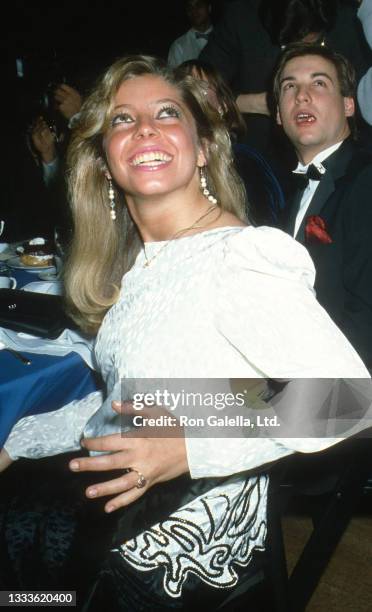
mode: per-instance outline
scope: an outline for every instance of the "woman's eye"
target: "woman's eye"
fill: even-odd
[[[290,82],[286,83],[283,87],[283,91],[286,91],[294,87],[294,83]]]
[[[111,125],[113,126],[125,123],[125,124],[133,122],[133,120],[131,116],[127,113],[121,113],[116,115],[112,118]]]
[[[180,117],[180,113],[177,108],[176,108],[172,106],[167,106],[162,108],[161,108],[158,114],[158,118],[160,119],[167,118],[171,117],[178,118]]]
[[[325,86],[325,82],[321,80],[318,80],[314,82],[316,86],[324,87]]]

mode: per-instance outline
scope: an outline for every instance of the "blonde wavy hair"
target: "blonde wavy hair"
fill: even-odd
[[[229,135],[217,112],[212,111],[205,98],[204,92],[196,80],[188,76],[176,76],[162,60],[149,56],[138,55],[120,58],[104,73],[82,107],[80,118],[71,140],[67,158],[69,191],[74,223],[74,231],[65,273],[66,300],[69,313],[85,332],[96,333],[106,312],[117,300],[122,277],[131,268],[142,244],[138,231],[128,212],[124,192],[114,184],[117,217],[114,223],[110,218],[108,200],[108,184],[105,172],[108,168],[103,147],[103,139],[110,125],[110,119],[116,93],[123,82],[138,76],[149,75],[159,76],[176,88],[195,121],[198,137],[206,153],[207,161],[206,171],[209,188],[216,197],[221,208],[232,213],[245,220],[246,197],[243,183],[234,168]]]

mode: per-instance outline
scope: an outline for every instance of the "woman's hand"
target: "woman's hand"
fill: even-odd
[[[98,471],[125,470],[129,468],[133,471],[121,473],[118,478],[89,486],[86,491],[87,498],[95,498],[110,495],[115,495],[105,506],[105,511],[109,512],[128,505],[139,498],[154,484],[172,479],[188,471],[188,467],[183,428],[179,426],[175,418],[166,411],[156,407],[149,409],[143,409],[140,413],[134,409],[131,402],[122,403],[113,401],[113,408],[116,412],[128,415],[153,418],[161,416],[171,418],[174,425],[154,427],[141,427],[125,434],[121,433],[95,438],[87,438],[82,441],[82,446],[90,451],[110,451],[105,455],[75,459],[70,464],[70,469],[74,471]],[[139,487],[141,474],[145,479],[145,484]]]
[[[13,461],[9,456],[6,450],[5,449],[1,449],[0,452],[0,472],[5,471]]]

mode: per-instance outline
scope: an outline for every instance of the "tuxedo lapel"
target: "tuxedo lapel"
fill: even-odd
[[[305,228],[308,216],[313,215],[318,215],[327,203],[332,194],[335,190],[337,181],[344,175],[346,171],[353,154],[354,146],[350,138],[347,138],[335,152],[322,162],[326,169],[326,173],[320,182],[315,192],[297,233],[296,239],[304,245],[305,239]],[[292,224],[291,228],[287,230],[293,232],[295,221],[303,192],[301,192],[298,200],[293,199],[293,205],[290,212],[290,217]]]

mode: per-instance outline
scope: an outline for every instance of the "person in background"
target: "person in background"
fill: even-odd
[[[259,152],[243,142],[246,131],[246,125],[242,115],[237,105],[232,91],[215,67],[199,59],[187,60],[176,69],[176,73],[182,75],[190,75],[197,79],[202,86],[209,103],[218,113],[225,123],[231,138],[235,166],[244,183],[247,196],[247,218],[255,225],[263,225],[278,226],[280,214],[285,202],[284,195],[279,182],[271,166]]]
[[[13,140],[6,162],[9,168],[8,172],[4,174],[4,184],[2,207],[2,213],[5,221],[4,238],[7,242],[19,241],[39,236],[52,239],[55,226],[61,224],[62,220],[68,215],[68,206],[64,196],[60,148],[62,144],[57,141],[57,136],[54,126],[48,124],[43,116],[37,115],[25,134],[23,130],[13,135]]]
[[[372,67],[370,67],[367,72],[363,75],[358,84],[357,95],[359,106],[364,120],[370,125],[372,125]],[[358,12],[358,17],[362,24],[365,37],[370,47],[372,48],[372,0],[361,0]]]
[[[42,164],[42,168],[44,181],[47,186],[56,178],[61,161],[68,143],[62,141],[69,140],[69,133],[67,129],[61,134],[57,134],[57,126],[48,124],[45,117],[39,116],[30,128],[31,140],[33,147],[33,151],[36,155],[35,161]],[[82,97],[78,90],[64,83],[57,86],[53,93],[54,105],[55,109],[67,122],[68,128],[72,128],[78,120],[80,111],[83,101]],[[63,144],[63,149],[57,146],[59,143]]]
[[[198,57],[201,51],[207,43],[209,35],[213,28],[211,20],[211,2],[208,0],[186,0],[185,3],[187,15],[191,24],[191,28],[186,33],[179,37],[171,44],[168,55],[168,63],[172,68],[187,60],[194,59]]]
[[[285,170],[293,160],[271,118],[267,94],[271,89],[271,79],[276,60],[283,46],[299,41],[313,42],[318,40],[344,55],[353,63],[360,78],[370,63],[368,51],[364,45],[354,7],[339,4],[337,0],[252,0],[248,2],[238,0],[228,4],[220,21],[216,25],[199,58],[214,65],[222,74],[233,90],[240,110],[244,113],[248,125],[247,142],[263,154],[282,164]]]
[[[83,101],[83,97],[77,89],[67,84],[63,83],[58,85],[54,92],[54,98],[56,107],[60,113],[68,122],[69,127],[72,128],[78,120],[80,111]]]
[[[80,475],[86,471],[106,472],[106,481],[90,485],[85,494],[92,499],[109,496],[104,508],[108,514],[120,509],[113,544],[84,609],[89,611],[106,609],[132,611],[145,610],[190,609],[201,604],[215,610],[227,597],[239,595],[233,586],[257,580],[257,554],[266,548],[266,511],[268,478],[262,467],[296,451],[310,452],[324,449],[338,441],[334,438],[223,438],[187,436],[179,425],[155,438],[147,428],[140,432],[122,431],[121,410],[133,417],[133,406],[114,403],[131,379],[279,378],[316,377],[368,377],[368,372],[353,348],[317,302],[313,291],[314,267],[305,249],[281,230],[246,226],[244,191],[233,166],[229,135],[217,112],[212,111],[201,86],[193,77],[177,77],[161,60],[145,56],[130,56],[117,61],[104,75],[83,106],[69,153],[70,184],[75,232],[65,279],[69,310],[83,330],[98,334],[94,350],[108,393],[94,393],[55,412],[24,418],[15,426],[0,454],[0,470],[20,456],[35,458],[84,448],[94,452],[92,457],[75,457],[69,468]],[[91,555],[92,541],[80,543]]]
[[[53,127],[48,125],[44,117],[38,116],[30,129],[30,149],[34,157],[36,164],[41,165],[44,182],[47,187],[56,179],[59,165],[59,158],[57,150],[56,141],[57,136]]]
[[[317,273],[315,287],[318,299],[358,352],[368,367],[372,367],[372,243],[370,237],[372,222],[371,194],[372,190],[372,156],[353,140],[352,133],[355,108],[355,73],[350,63],[342,56],[325,47],[302,44],[289,47],[282,54],[275,74],[274,91],[277,104],[277,119],[295,150],[298,158],[296,173],[301,183],[293,198],[288,203],[283,228],[307,248],[314,262]]]
[[[71,130],[77,122],[82,101],[82,97],[78,90],[66,84],[61,84],[54,88],[48,87],[28,119],[29,127],[15,132],[6,163],[9,167],[6,177],[3,193],[2,211],[6,222],[3,238],[9,242],[18,241],[38,236],[52,238],[57,226],[68,235],[71,227],[70,211],[67,201],[65,178],[65,155],[69,140]]]

